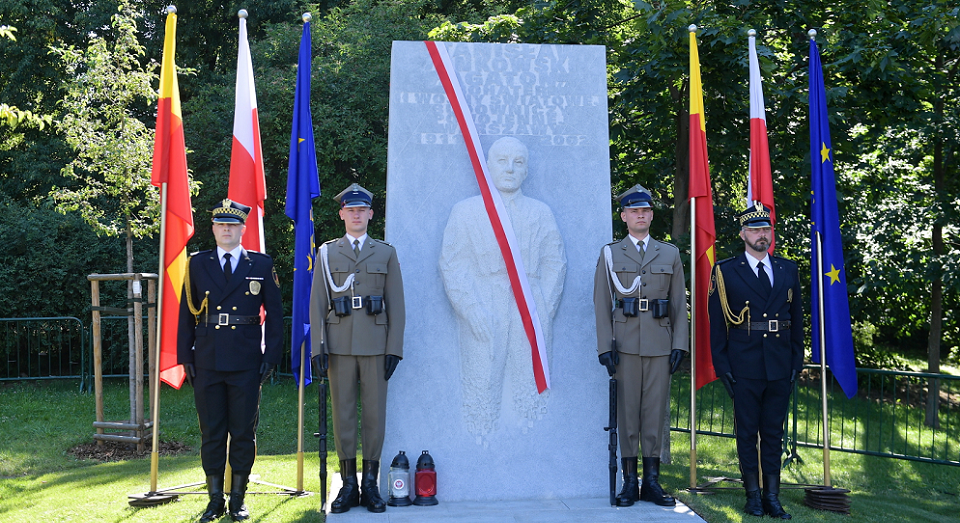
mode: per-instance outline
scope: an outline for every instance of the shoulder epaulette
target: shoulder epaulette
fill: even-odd
[[[205,254],[209,253],[213,251],[212,249],[207,249],[209,250],[197,251],[189,254],[189,257],[193,257],[198,255]]]
[[[367,238],[375,242],[383,244],[388,246],[392,246],[390,243],[385,241],[386,240],[377,239],[370,237]]]
[[[731,257],[727,258],[717,262],[716,263],[715,265],[719,265],[723,264],[728,263],[736,259],[736,257]]]

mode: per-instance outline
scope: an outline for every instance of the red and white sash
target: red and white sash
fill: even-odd
[[[484,162],[480,142],[473,119],[444,43],[427,41],[426,45],[447,97],[456,116],[477,180],[485,208],[506,266],[513,293],[527,337],[530,343],[534,375],[538,391],[542,393],[551,386],[546,355],[546,345],[539,317],[521,257],[519,244],[499,192],[496,188]]]

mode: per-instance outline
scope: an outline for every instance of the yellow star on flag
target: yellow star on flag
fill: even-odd
[[[831,271],[824,274],[830,277],[830,284],[839,283],[839,278],[840,270],[836,268],[831,263]]]
[[[830,153],[830,149],[826,147],[825,142],[824,144],[823,142],[821,152],[820,150],[821,156],[821,163],[826,162],[829,158]]]

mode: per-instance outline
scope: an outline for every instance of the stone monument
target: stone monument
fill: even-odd
[[[403,268],[407,317],[404,358],[390,382],[381,478],[385,477],[392,457],[403,449],[413,462],[422,450],[429,450],[436,464],[439,501],[605,497],[607,490],[607,372],[597,363],[592,293],[596,253],[612,236],[605,53],[601,46],[453,43],[394,42],[392,55],[385,239],[396,247]],[[539,324],[540,360],[548,387],[540,394],[534,370],[538,352],[531,349],[532,323]],[[514,278],[524,279],[533,323],[523,320]],[[514,243],[509,251],[491,220],[500,220]],[[517,261],[522,273],[510,275],[504,252]],[[490,183],[484,196],[479,165],[487,165]]]

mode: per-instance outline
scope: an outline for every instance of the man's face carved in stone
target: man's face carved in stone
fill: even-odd
[[[501,192],[510,193],[517,191],[527,176],[527,148],[518,140],[511,138],[504,138],[494,143],[488,153],[488,168],[493,179],[495,187]]]

